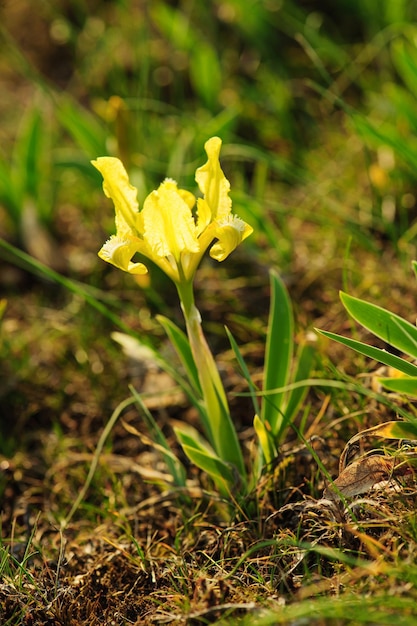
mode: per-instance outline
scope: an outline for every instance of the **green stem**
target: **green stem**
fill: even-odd
[[[221,459],[234,465],[240,475],[241,479],[245,480],[245,469],[241,450],[236,431],[231,418],[226,395],[215,361],[203,333],[200,314],[195,305],[192,281],[183,281],[176,285],[181,303],[186,325],[187,332],[193,357],[197,368],[208,420],[208,425],[210,430],[207,434],[216,452]]]

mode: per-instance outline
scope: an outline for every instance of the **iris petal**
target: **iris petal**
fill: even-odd
[[[138,209],[137,194],[136,188],[130,184],[128,175],[122,163],[119,159],[112,157],[100,157],[91,163],[99,170],[103,177],[103,188],[105,195],[113,200],[115,207],[116,219],[115,217],[117,234],[123,236],[135,234],[140,230],[140,221]]]
[[[153,192],[146,198],[142,212],[144,223],[144,238],[155,257],[166,257],[173,256],[178,263],[182,252],[193,253],[199,252],[200,248],[197,238],[196,226],[189,205],[184,199],[183,194],[179,192],[174,181],[164,181],[157,190]],[[185,199],[190,200],[188,194]]]
[[[206,200],[200,197],[197,202],[197,231],[199,235],[205,230],[212,220],[211,210]]]
[[[144,264],[131,262],[131,259],[138,250],[139,246],[135,242],[124,239],[116,235],[111,237],[103,246],[97,255],[104,260],[123,270],[132,274],[146,274],[148,270]]]
[[[219,157],[222,141],[217,137],[213,137],[206,142],[205,148],[208,158],[207,163],[201,167],[197,169],[195,178],[207,204],[211,212],[212,220],[230,214],[231,210],[232,202],[229,196],[230,184],[226,178],[220,166]]]
[[[139,211],[136,189],[130,184],[127,172],[119,159],[110,157],[101,157],[91,163],[102,173],[104,193],[114,201],[116,217],[116,234],[107,241],[99,252],[99,256],[104,260],[127,272],[134,274],[144,274],[148,271],[144,264],[131,261],[137,252],[156,263],[174,282],[191,281],[205,251],[211,246],[210,256],[219,261],[224,260],[253,230],[247,223],[231,213],[230,185],[220,166],[219,157],[222,142],[217,136],[206,141],[205,148],[209,160],[196,171],[196,180],[204,197],[198,200],[196,218],[193,213],[196,200],[193,194],[177,187],[177,183],[171,179],[167,179],[145,199],[143,209]]]
[[[219,240],[210,248],[210,256],[218,261],[222,261],[247,237],[253,232],[253,229],[241,219],[234,215],[229,215],[219,224],[216,230],[216,238]]]

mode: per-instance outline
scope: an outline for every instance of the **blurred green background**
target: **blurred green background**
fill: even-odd
[[[405,0],[358,0],[327,2],[277,0],[205,2],[62,0],[33,2],[19,0],[4,3],[0,9],[2,18],[0,176],[1,234],[59,269],[91,272],[95,262],[87,253],[91,240],[73,250],[68,241],[83,224],[95,226],[94,248],[112,227],[112,212],[100,198],[100,178],[89,164],[89,160],[105,153],[121,157],[139,190],[141,201],[167,174],[193,189],[193,172],[202,158],[204,140],[217,133],[224,141],[223,157],[240,214],[256,226],[258,243],[268,246],[268,257],[281,264],[291,257],[291,234],[286,231],[288,214],[298,213],[302,221],[322,222],[338,227],[341,222],[357,234],[358,226],[382,232],[397,244],[407,245],[415,214],[414,192],[416,156],[417,95],[416,4]],[[70,248],[47,248],[51,236],[56,237]]]

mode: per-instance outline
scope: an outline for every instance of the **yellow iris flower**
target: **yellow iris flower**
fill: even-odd
[[[119,159],[111,157],[101,157],[91,163],[102,173],[104,193],[114,201],[116,217],[116,233],[104,244],[99,253],[100,258],[131,274],[145,274],[148,268],[141,262],[133,261],[136,253],[153,261],[177,284],[191,281],[205,251],[210,247],[210,256],[221,262],[253,231],[252,227],[231,212],[232,204],[229,194],[230,185],[219,164],[221,141],[217,136],[206,141],[205,148],[208,158],[206,164],[197,169],[195,178],[203,197],[197,200],[190,192],[178,188],[175,181],[167,179],[145,199],[143,209],[139,210],[136,188],[131,185],[124,166]]]

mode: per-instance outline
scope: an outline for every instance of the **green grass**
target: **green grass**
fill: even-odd
[[[1,62],[0,201],[0,488],[2,508],[0,547],[0,620],[2,624],[188,623],[193,624],[413,624],[415,620],[417,527],[414,474],[399,479],[399,487],[367,492],[346,502],[346,509],[320,501],[328,479],[338,475],[338,461],[347,441],[358,432],[397,418],[415,419],[414,403],[379,388],[376,362],[312,332],[314,327],[370,344],[375,340],[351,322],[338,297],[340,290],[415,323],[415,280],[411,268],[416,228],[416,6],[410,1],[339,0],[334,4],[268,1],[116,2],[61,1],[34,6],[25,0],[15,13],[6,5],[0,9],[4,52]],[[90,160],[105,155],[119,156],[126,165],[141,202],[168,175],[195,193],[194,171],[204,161],[203,144],[213,134],[223,138],[222,166],[231,184],[234,211],[256,232],[222,265],[205,259],[196,279],[196,301],[224,383],[247,469],[255,459],[254,407],[261,405],[265,347],[268,343],[269,379],[274,405],[263,405],[280,427],[279,443],[244,500],[226,501],[207,476],[187,461],[173,431],[180,421],[199,426],[195,409],[181,386],[185,372],[157,319],[182,327],[175,290],[155,267],[141,283],[101,263],[96,254],[115,226],[113,212]],[[299,381],[292,359],[280,360],[274,346],[283,340],[277,325],[267,338],[271,271],[283,278],[294,314],[294,351],[311,341],[315,352],[307,395],[291,392],[302,404],[289,420],[277,410],[286,406],[273,381]],[[362,454],[375,449],[395,454],[393,442],[366,441]],[[123,347],[113,339],[115,331],[124,333]]]

